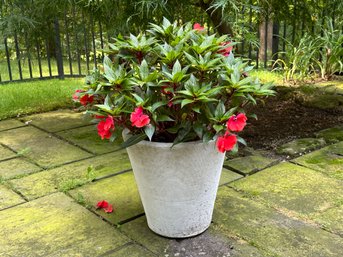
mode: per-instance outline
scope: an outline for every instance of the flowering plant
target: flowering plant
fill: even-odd
[[[162,25],[151,24],[151,28],[137,36],[132,35],[125,37],[119,36],[113,43],[109,44],[108,56],[104,58],[103,65],[86,78],[86,85],[82,90],[78,90],[73,97],[88,109],[87,113],[93,114],[97,121],[98,134],[104,139],[113,140],[121,134],[124,128],[128,129],[132,135],[123,145],[129,146],[147,138],[152,141],[177,143],[198,140],[208,141],[213,139],[217,140],[217,148],[221,153],[237,147],[237,142],[245,142],[233,132],[242,131],[248,119],[243,108],[250,103],[256,104],[257,97],[265,97],[274,93],[271,83],[263,85],[256,79],[247,75],[253,67],[239,58],[235,58],[232,52],[234,43],[230,42],[226,36],[218,37],[214,34],[208,35],[203,27],[199,24],[177,25],[177,22],[171,23],[165,18]]]

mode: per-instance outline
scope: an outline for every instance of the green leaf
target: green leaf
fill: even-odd
[[[151,112],[153,112],[158,108],[166,104],[166,102],[164,101],[158,101],[160,102],[155,102],[152,106],[151,108]]]
[[[218,120],[219,119],[224,115],[225,111],[225,107],[224,103],[220,101],[217,106],[215,112],[215,116]]]
[[[132,93],[132,94],[136,100],[138,104],[139,105],[143,103],[144,101],[141,97],[134,93]]]
[[[203,131],[204,129],[202,124],[198,123],[197,123],[193,125],[193,129],[200,139],[201,138],[203,137]]]
[[[216,131],[217,133],[224,129],[225,127],[222,125],[213,125],[213,127]]]
[[[237,141],[245,146],[247,146],[247,145],[246,141],[242,138],[238,136],[237,137]]]
[[[258,120],[257,115],[255,114],[251,114],[247,116],[250,118],[254,118],[252,119]]]
[[[173,75],[174,75],[179,72],[181,72],[181,66],[178,60],[177,59],[173,67],[172,74]]]
[[[159,115],[156,120],[156,121],[160,122],[169,121],[173,121],[175,120],[171,118],[167,115]]]
[[[139,69],[140,73],[140,77],[144,80],[149,76],[149,70],[147,62],[144,60],[146,59],[144,59],[141,64],[140,68]]]
[[[173,146],[177,144],[182,142],[189,132],[190,132],[191,128],[190,124],[187,124],[187,125],[179,130],[177,136],[174,141],[173,144]]]
[[[181,107],[182,109],[185,105],[195,102],[193,100],[189,99],[185,99],[184,100],[183,99],[181,103]]]
[[[134,135],[130,137],[124,142],[121,145],[122,148],[126,148],[138,143],[146,138],[148,136],[145,134],[137,134],[139,135]]]
[[[152,138],[152,137],[155,131],[155,126],[154,126],[151,124],[150,124],[144,127],[144,129],[145,133],[148,137],[151,142]]]
[[[201,113],[200,108],[199,106],[195,106],[191,108],[193,109],[192,110],[198,113]]]

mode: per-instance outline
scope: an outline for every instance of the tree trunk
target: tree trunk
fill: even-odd
[[[211,20],[218,33],[221,35],[228,35],[231,37],[233,37],[233,31],[230,25],[230,24],[227,23],[223,21],[222,12],[222,10],[218,8],[219,9],[214,10],[210,8],[209,9],[211,1],[207,1],[201,0],[199,3],[200,7],[207,13]]]

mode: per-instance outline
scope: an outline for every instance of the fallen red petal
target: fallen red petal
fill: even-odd
[[[108,208],[109,206],[108,202],[104,200],[100,201],[99,201],[96,206],[97,206],[98,210],[100,208]]]
[[[109,204],[107,208],[104,208],[104,211],[107,213],[112,213],[113,211],[113,205]]]

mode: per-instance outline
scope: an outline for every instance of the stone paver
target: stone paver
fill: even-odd
[[[22,194],[29,199],[33,199],[39,197],[52,193],[58,190],[68,190],[68,187],[71,187],[83,184],[93,179],[102,177],[120,172],[131,168],[126,151],[120,151],[108,154],[73,163],[56,168],[48,170],[22,178],[13,180],[10,182],[13,187]],[[90,166],[90,173],[88,170]]]
[[[28,121],[34,125],[46,130],[50,132],[55,132],[68,129],[75,128],[86,125],[90,125],[90,121],[84,117],[82,113],[75,112],[71,110],[58,110],[56,111],[42,113],[29,116],[23,118],[24,121]]]
[[[341,142],[321,149],[313,152],[304,156],[294,159],[293,162],[321,172],[333,178],[343,180],[343,142]]]
[[[313,220],[320,224],[321,224],[322,227],[340,235],[342,238],[343,236],[343,204],[341,203],[337,203],[338,206],[336,207],[331,208],[323,212],[314,214],[310,216]]]
[[[128,246],[124,247],[117,251],[108,254],[102,255],[105,257],[151,257],[156,256],[151,252],[140,246],[136,244],[129,244]]]
[[[238,241],[231,238],[225,237],[213,230],[213,225],[204,233],[196,237],[180,240],[174,240],[159,236],[152,232],[147,225],[145,215],[121,226],[120,229],[122,231],[131,238],[159,256],[208,256],[206,257],[214,256],[239,256],[243,257],[254,256],[264,256],[259,250],[243,241],[244,240]]]
[[[8,146],[18,152],[36,161],[40,165],[47,168],[77,160],[87,157],[89,157],[92,155],[80,149],[50,135],[50,134],[43,132],[38,129],[31,127],[24,127],[11,130],[0,132],[0,143]]]
[[[298,257],[303,256],[341,256],[342,253],[343,239],[337,235],[332,234],[312,225],[307,224],[301,221],[290,218],[278,212],[274,209],[257,202],[248,199],[233,190],[226,187],[221,187],[218,192],[214,216],[214,223],[218,224],[218,228],[223,234],[227,233],[229,235],[233,233],[249,242],[260,249],[265,251],[272,256]]]
[[[16,155],[17,154],[12,151],[0,145],[0,161],[10,158],[12,158],[16,156]]]
[[[224,169],[223,167],[221,176],[220,180],[220,183],[218,184],[222,185],[233,181],[243,177],[243,176],[239,174],[229,170],[225,168]]]
[[[26,201],[17,194],[3,185],[0,185],[0,210],[14,206],[18,204],[23,203]],[[1,246],[0,248],[0,256],[1,254]],[[1,224],[1,220],[0,222]]]
[[[5,256],[98,256],[123,245],[130,240],[124,236],[111,226],[73,201],[68,197],[62,193],[57,193],[37,200],[14,207],[0,212],[0,255]]]
[[[97,130],[94,124],[90,126],[88,126],[70,130],[64,131],[57,133],[60,136],[92,152],[97,154],[101,154],[109,152],[116,150],[120,148],[120,144],[118,143],[109,142],[108,140],[102,140],[100,136],[97,134]]]
[[[286,162],[285,162],[269,168],[251,176],[232,183],[230,186],[242,191],[249,196],[260,198],[279,207],[294,211],[306,215],[324,211],[329,208],[335,206],[337,202],[343,202],[343,184],[337,180],[329,178],[319,172],[310,169]]]
[[[227,167],[240,172],[246,175],[253,173],[265,168],[270,165],[276,162],[276,160],[270,159],[262,156],[256,155],[251,155],[253,156],[249,156],[237,158],[230,160],[224,162],[224,167]]]
[[[316,135],[319,138],[324,138],[326,142],[331,143],[335,143],[341,141],[343,141],[343,125],[341,126],[339,126],[331,128],[326,129],[318,132]]]
[[[18,176],[30,174],[41,170],[41,168],[33,164],[22,158],[16,158],[12,159],[0,162],[0,176],[4,179],[9,179]]]
[[[325,140],[321,138],[317,139],[318,138],[303,138],[301,139],[297,139],[277,147],[277,153],[283,155],[296,156],[317,149],[317,148],[325,146]]]
[[[100,215],[113,224],[117,224],[128,219],[141,214],[144,213],[135,180],[132,172],[127,172],[122,174],[101,180],[78,188],[69,192],[75,199],[82,202],[96,211]],[[113,213],[106,213],[102,210],[95,210],[95,205],[101,200],[105,200],[114,205],[114,209],[115,209]]]
[[[0,131],[6,130],[19,127],[24,126],[25,126],[25,123],[19,121],[14,119],[10,119],[12,120],[8,120],[0,121]]]

